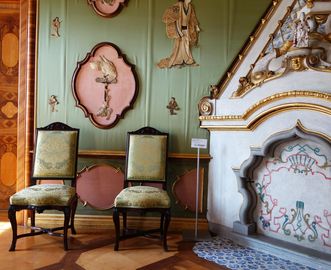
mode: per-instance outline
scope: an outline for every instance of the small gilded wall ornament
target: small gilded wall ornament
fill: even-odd
[[[175,111],[181,110],[180,109],[177,102],[176,101],[175,97],[171,97],[171,98],[167,106],[166,105],[167,110],[168,108],[169,110],[170,115],[177,115],[177,113]]]
[[[55,17],[52,21],[51,25],[52,29],[51,31],[51,35],[55,37],[60,37],[60,29],[62,20],[61,22],[59,18],[60,17]]]
[[[178,0],[178,2],[172,6],[166,9],[163,15],[162,21],[166,24],[166,31],[167,37],[174,40],[173,50],[170,56],[161,60],[157,65],[160,68],[170,68],[174,66],[178,67],[191,66],[196,66],[198,65],[194,59],[191,50],[193,46],[197,46],[198,42],[198,38],[200,30],[194,7],[191,2],[191,0]]]
[[[48,101],[48,103],[50,106],[51,112],[56,112],[58,111],[56,107],[59,103],[56,96],[55,95],[51,95]]]
[[[110,18],[116,16],[122,9],[124,5],[127,5],[128,0],[87,0],[88,3],[93,9],[97,14],[103,17]]]

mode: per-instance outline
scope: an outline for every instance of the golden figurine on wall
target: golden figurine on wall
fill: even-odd
[[[59,32],[60,30],[62,20],[61,22],[59,18],[59,17],[55,17],[52,21],[52,31],[51,35],[55,37],[60,37],[60,32]]]
[[[192,47],[197,45],[198,41],[198,37],[200,30],[198,21],[195,12],[194,8],[190,0],[178,0],[178,2],[172,6],[167,9],[164,13],[162,20],[166,25],[166,31],[168,38],[173,39],[174,43],[172,54],[167,58],[161,59],[161,61],[157,64],[159,68],[170,68],[174,66],[182,67],[186,65],[190,66],[197,65],[193,57],[191,50]]]
[[[56,107],[59,103],[59,101],[58,101],[56,96],[55,95],[51,95],[48,101],[48,103],[50,106],[51,112],[57,112],[58,110],[57,111]]]
[[[176,101],[175,97],[171,97],[171,98],[167,106],[166,105],[167,110],[168,108],[169,110],[170,115],[177,115],[177,113],[175,111],[181,110],[180,109],[177,102]]]

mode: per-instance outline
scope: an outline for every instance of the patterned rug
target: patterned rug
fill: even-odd
[[[197,242],[193,248],[193,251],[200,257],[231,269],[236,270],[262,270],[260,269],[269,270],[276,270],[280,269],[291,270],[316,270],[313,268],[306,266],[265,253],[251,248],[247,248],[239,245],[230,240],[217,237],[210,241]]]

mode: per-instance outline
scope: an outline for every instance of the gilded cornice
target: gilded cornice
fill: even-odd
[[[278,100],[289,98],[298,97],[313,98],[322,99],[326,101],[331,101],[331,94],[317,91],[296,90],[292,90],[294,91],[281,92],[265,98],[257,102],[253,105],[248,108],[242,115],[232,115],[210,116],[200,116],[199,119],[201,121],[222,121],[237,120],[242,121],[246,120],[255,112],[261,108],[269,104]]]
[[[272,107],[264,111],[259,114],[246,125],[205,125],[199,127],[204,128],[210,130],[217,130],[240,131],[251,131],[257,128],[261,124],[275,115],[285,112],[296,110],[306,110],[315,111],[326,114],[326,115],[331,116],[331,108],[324,106],[316,104],[308,103],[287,103]],[[238,120],[244,121],[243,115],[239,116],[234,114],[233,116],[229,115],[230,116],[214,116],[212,120],[215,121]]]

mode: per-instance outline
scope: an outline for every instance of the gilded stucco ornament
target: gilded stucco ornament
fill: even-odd
[[[205,116],[210,116],[213,111],[213,106],[208,97],[203,97],[199,102],[198,107],[200,114],[200,115]]]
[[[198,108],[200,115],[206,116],[211,115],[214,110],[216,110],[216,98],[217,100],[219,96],[221,92],[220,93],[220,88],[216,85],[210,85],[210,94],[209,98],[208,96],[201,99],[198,105]]]
[[[314,0],[307,0],[306,3],[307,7],[309,8],[313,8],[314,6]]]
[[[254,64],[253,63],[247,75],[240,78],[237,90],[232,95],[233,99],[242,97],[253,89],[260,86],[270,80],[274,80],[291,72],[298,72],[306,70],[313,70],[323,72],[331,72],[331,59],[328,59],[331,51],[330,43],[331,41],[331,28],[327,23],[330,17],[330,12],[320,14],[316,13],[309,9],[318,5],[317,1],[312,7],[313,1],[307,2],[307,6],[300,5],[298,1],[296,6],[288,11],[288,13],[280,23],[275,33],[271,34],[269,42]]]

